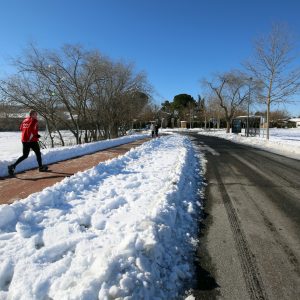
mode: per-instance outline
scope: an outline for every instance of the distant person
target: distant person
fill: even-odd
[[[155,136],[158,137],[158,133],[159,127],[157,123],[155,126]]]
[[[31,148],[35,153],[36,157],[39,167],[39,172],[44,172],[48,170],[48,166],[42,164],[41,152],[38,141],[40,137],[38,133],[38,126],[37,113],[35,110],[31,110],[28,117],[23,120],[20,126],[20,130],[22,131],[22,135],[21,139],[23,146],[23,155],[17,159],[17,161],[13,164],[8,166],[8,172],[10,176],[14,175],[15,169],[18,164],[27,158]]]
[[[151,123],[150,128],[152,139],[154,137],[155,131],[155,127],[153,123]]]

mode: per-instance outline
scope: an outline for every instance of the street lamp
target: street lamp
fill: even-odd
[[[247,137],[249,137],[249,111],[251,92],[251,87],[252,77],[250,77],[249,80],[250,81],[249,86],[249,93],[248,98],[247,113]]]

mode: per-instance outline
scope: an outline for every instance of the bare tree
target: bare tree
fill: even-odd
[[[15,104],[18,106],[34,109],[44,118],[47,128],[56,127],[55,120],[54,118],[57,105],[55,99],[52,99],[51,95],[47,95],[44,90],[44,84],[39,80],[32,79],[32,76],[27,76],[23,73],[21,73],[16,76],[11,76],[8,80],[0,82],[0,89],[10,103]],[[52,148],[54,145],[53,138],[50,130],[49,135],[51,140]]]
[[[295,48],[293,45],[293,39],[287,29],[283,26],[279,24],[275,24],[272,28],[271,32],[267,37],[263,37],[257,40],[255,44],[255,52],[254,57],[251,62],[246,62],[246,67],[250,72],[252,77],[261,82],[263,90],[262,98],[262,102],[267,105],[267,133],[266,138],[269,139],[269,134],[270,114],[271,104],[278,104],[287,103],[290,99],[290,97],[298,92],[300,88],[300,67],[293,64],[296,57],[292,54]]]
[[[219,102],[217,98],[213,98],[211,102],[208,102],[210,113],[211,111],[213,121],[218,129],[220,128],[221,118],[224,117],[224,111],[220,105],[219,106]]]
[[[247,77],[239,71],[232,71],[227,73],[216,75],[213,81],[203,81],[204,85],[208,87],[212,93],[211,97],[215,99],[219,103],[220,107],[224,110],[224,115],[226,122],[227,127],[226,132],[229,133],[232,120],[235,115],[236,111],[241,107],[248,98],[249,94],[247,86]]]
[[[84,133],[84,141],[88,142],[87,125],[89,122],[89,91],[95,80],[95,76],[96,70],[90,62],[90,57],[94,56],[93,52],[84,51],[80,46],[65,45],[61,51],[41,51],[31,44],[29,50],[22,58],[14,61],[18,71],[18,74],[1,82],[0,86],[10,100],[27,107],[36,109],[45,120],[48,128],[57,131],[64,146],[64,142],[59,130],[58,124],[70,130],[74,136],[78,144],[82,142],[82,133]],[[53,146],[53,140],[50,129],[49,133]]]
[[[99,62],[98,68],[99,68],[94,86],[93,85],[91,97],[92,99],[92,104],[99,120],[98,126],[103,128],[105,133],[105,138],[110,138],[117,137],[119,133],[119,128],[129,123],[131,123],[134,116],[137,117],[147,103],[149,99],[148,95],[149,87],[147,83],[145,75],[141,73],[134,74],[132,66],[119,63],[114,63],[108,60]]]
[[[46,80],[48,85],[48,89],[51,93],[52,97],[57,99],[60,104],[68,114],[68,118],[65,117],[59,120],[61,122],[72,132],[75,137],[78,144],[82,142],[82,133],[84,132],[85,136],[85,140],[87,143],[87,132],[84,126],[87,122],[88,115],[87,113],[89,97],[89,90],[94,81],[95,73],[95,68],[91,68],[91,64],[87,65],[87,58],[91,55],[89,52],[85,51],[79,46],[67,45],[63,47],[63,51],[61,54],[56,52],[49,53],[45,53],[39,56],[35,55],[33,62],[36,67],[35,72]]]
[[[132,122],[143,110],[145,105],[149,103],[150,88],[145,75],[141,73],[135,73],[132,66],[121,63],[115,63],[103,56],[97,51],[85,51],[79,46],[66,45],[59,51],[42,51],[31,45],[28,53],[15,62],[18,74],[0,82],[0,89],[8,100],[26,107],[36,109],[45,119],[52,143],[51,130],[56,130],[60,135],[59,126],[70,130],[76,139],[77,143],[87,142],[101,138],[117,137],[122,127],[126,130]],[[60,134],[62,145],[65,144]]]

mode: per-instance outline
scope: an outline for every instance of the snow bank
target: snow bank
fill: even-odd
[[[183,294],[184,282],[193,278],[193,258],[197,236],[197,220],[201,205],[199,196],[201,177],[200,160],[188,138],[178,135],[173,135],[152,140],[120,157],[99,165],[87,171],[79,173],[57,184],[16,203],[0,206],[0,299],[88,299],[173,299]]]

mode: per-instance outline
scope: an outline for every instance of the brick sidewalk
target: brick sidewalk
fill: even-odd
[[[99,163],[113,158],[123,154],[132,149],[144,143],[144,142],[149,139],[137,141],[127,144],[107,149],[91,154],[80,157],[62,161],[49,165],[50,172],[39,172],[37,169],[25,171],[17,174],[12,178],[8,177],[0,178],[0,204],[11,203],[17,200],[23,199],[33,193],[41,191],[45,188],[63,180],[66,177],[68,177],[80,171],[84,171],[91,168]]]

